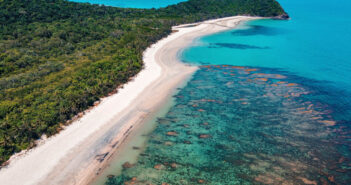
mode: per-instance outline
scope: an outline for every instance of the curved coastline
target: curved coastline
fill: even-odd
[[[194,39],[206,35],[234,28],[239,22],[248,20],[259,19],[259,17],[236,16],[206,21],[199,23],[183,25],[173,27],[174,32],[170,35],[151,46],[144,52],[144,60],[145,68],[131,81],[119,89],[117,93],[103,99],[99,105],[90,110],[86,111],[84,116],[67,127],[60,133],[47,139],[38,146],[28,151],[23,154],[12,157],[8,166],[0,170],[0,181],[5,184],[9,185],[16,184],[87,184],[95,178],[107,164],[114,152],[136,126],[143,123],[163,102],[169,98],[172,93],[184,80],[192,75],[197,69],[197,67],[187,65],[179,61],[177,54],[180,50],[190,45]]]

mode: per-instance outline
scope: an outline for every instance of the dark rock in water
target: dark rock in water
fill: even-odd
[[[124,182],[124,185],[130,185],[138,183],[137,182],[136,183],[137,179],[136,177],[132,177],[129,181]]]
[[[235,137],[232,135],[231,135],[227,137],[231,140],[235,140]]]
[[[158,164],[154,166],[154,169],[160,170],[164,169],[164,165],[160,164]]]
[[[202,184],[205,183],[205,180],[201,179],[198,179],[198,183]]]
[[[328,176],[328,180],[333,183],[335,182],[335,180],[334,176]]]
[[[111,179],[115,177],[116,176],[111,174],[106,176],[108,177],[106,178]]]
[[[329,184],[327,180],[323,178],[320,178],[320,181],[322,185],[328,185]]]
[[[167,135],[170,136],[177,136],[178,134],[178,133],[174,131],[167,132]]]
[[[229,148],[229,147],[223,144],[217,144],[216,143],[215,148],[223,150],[228,150]]]
[[[126,162],[121,166],[125,169],[127,169],[133,167],[133,164],[129,163],[130,162]]]
[[[169,124],[173,122],[173,120],[166,118],[160,118],[156,121],[158,121],[158,123],[163,124]]]
[[[191,141],[186,141],[188,140],[184,141],[185,144],[192,144]]]
[[[240,159],[241,158],[234,158],[231,156],[226,156],[225,158],[224,156],[224,161],[225,161],[232,164],[236,166],[239,166],[245,164],[245,161]]]
[[[311,90],[311,95],[303,97],[297,97],[292,93],[299,94],[304,88],[309,89],[307,82],[291,79],[287,76],[279,75],[273,71],[261,68],[259,74],[255,68],[233,69],[220,70],[204,73],[200,68],[194,79],[204,79],[211,85],[217,85],[216,88],[196,91],[197,85],[204,86],[204,84],[191,84],[180,91],[184,98],[176,102],[170,113],[165,115],[161,122],[170,124],[159,124],[150,135],[147,148],[140,156],[132,168],[122,171],[122,175],[108,180],[112,183],[116,182],[140,184],[175,184],[229,184],[234,181],[243,184],[257,184],[261,183],[274,184],[319,184],[323,185],[335,183],[343,184],[342,179],[348,182],[351,164],[351,160],[348,153],[339,153],[337,147],[345,144],[351,132],[347,121],[342,125],[337,118],[330,117],[324,112],[328,109],[333,110],[331,106],[318,106],[314,99],[319,100],[320,96]],[[199,160],[195,160],[197,153],[187,155],[191,151],[198,152],[205,156],[198,156]],[[135,182],[130,181],[133,176],[138,176]],[[288,101],[285,95],[296,98]],[[226,87],[227,82],[232,82],[231,87]],[[232,78],[229,74],[235,72],[236,76]],[[199,113],[197,110],[201,108],[206,111]],[[345,151],[351,148],[350,146],[345,145]],[[198,102],[197,108],[190,106]],[[154,180],[150,173],[159,178]],[[299,151],[306,150],[307,154]],[[279,79],[285,79],[284,83]],[[189,105],[184,107],[178,105]],[[251,82],[246,81],[251,78]],[[240,104],[246,102],[244,106]],[[295,120],[291,122],[287,120]]]
[[[199,138],[204,138],[202,139],[206,138],[209,138],[211,136],[207,134],[201,134],[200,133]]]
[[[135,150],[139,150],[141,148],[139,147],[133,146],[134,151]]]
[[[287,13],[283,13],[285,14],[282,14],[278,16],[273,17],[273,19],[280,20],[289,20],[290,18],[288,14]]]

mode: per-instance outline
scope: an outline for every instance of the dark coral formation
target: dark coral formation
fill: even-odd
[[[346,184],[351,181],[351,144],[350,140],[351,134],[349,123],[350,117],[336,113],[344,110],[328,103],[333,98],[331,92],[312,87],[317,82],[302,78],[280,71],[271,69],[242,67],[238,66],[220,65],[216,66],[202,66],[185,88],[176,95],[176,104],[169,111],[165,117],[159,119],[158,127],[152,132],[144,155],[139,157],[138,162],[131,168],[123,170],[121,175],[109,180],[108,184],[118,184],[117,182],[131,182],[135,176],[139,184],[279,184]]]

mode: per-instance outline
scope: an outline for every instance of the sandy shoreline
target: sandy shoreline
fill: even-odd
[[[101,171],[108,162],[113,153],[133,129],[137,124],[141,124],[153,112],[159,107],[184,80],[192,75],[197,69],[197,67],[187,65],[179,61],[177,57],[178,53],[184,48],[190,45],[195,38],[205,35],[234,28],[241,21],[253,20],[258,18],[240,16],[225,18],[207,21],[200,23],[185,25],[174,27],[175,32],[148,48],[144,54],[145,69],[138,74],[135,79],[128,83],[115,94],[103,99],[99,105],[90,110],[81,118],[73,123],[58,134],[48,139],[37,147],[28,151],[24,155],[11,159],[11,163],[7,167],[0,170],[0,182],[7,185],[44,184],[87,184],[93,180]]]

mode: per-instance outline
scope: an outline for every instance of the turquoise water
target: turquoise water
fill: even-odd
[[[106,185],[131,184],[177,184],[181,185],[200,184],[222,185],[233,184],[351,184],[351,27],[351,20],[347,13],[351,2],[344,0],[329,1],[325,0],[281,0],[280,2],[293,19],[288,21],[268,20],[260,20],[243,23],[238,29],[207,36],[197,40],[194,46],[185,50],[180,57],[183,61],[199,65],[199,69],[185,87],[175,95],[175,105],[170,108],[166,115],[158,118],[156,129],[148,135],[149,141],[136,162],[126,163],[121,173],[109,176]]]
[[[102,5],[118,7],[129,8],[156,8],[165,7],[169,5],[176,4],[180,2],[187,1],[185,0],[69,0],[71,1],[85,3],[98,4]]]
[[[289,71],[301,76],[326,81],[351,92],[351,19],[348,15],[348,7],[351,7],[351,1],[347,0],[338,0],[334,1],[324,0],[279,0],[292,19],[288,21],[262,20],[248,22],[241,26],[242,30],[233,30],[201,38],[197,42],[198,46],[186,50],[183,55],[183,60],[204,64],[226,64],[246,66],[253,66],[279,68]]]
[[[181,185],[204,184],[222,185],[229,184],[351,184],[351,157],[350,153],[351,141],[351,129],[350,122],[342,119],[350,120],[350,115],[346,116],[339,110],[350,109],[350,105],[332,105],[329,100],[334,98],[341,93],[326,94],[327,87],[321,82],[300,77],[284,71],[268,68],[245,68],[233,66],[218,66],[211,65],[203,67],[194,75],[192,80],[175,96],[176,103],[165,116],[159,118],[157,128],[149,135],[150,139],[145,150],[139,157],[137,162],[125,167],[121,174],[116,177],[110,177],[106,184],[110,185],[129,184],[177,184]]]

